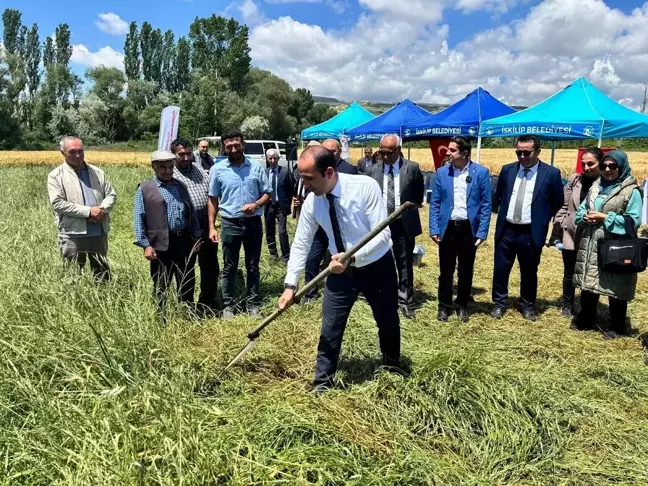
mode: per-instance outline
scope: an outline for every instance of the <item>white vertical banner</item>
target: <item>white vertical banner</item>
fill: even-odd
[[[169,151],[170,149],[171,142],[177,138],[180,108],[176,106],[169,106],[164,108],[161,115],[158,146],[158,150],[164,150]]]
[[[349,149],[349,142],[350,138],[346,135],[342,135],[340,138],[341,146],[341,158],[347,161],[349,161],[350,154]]]

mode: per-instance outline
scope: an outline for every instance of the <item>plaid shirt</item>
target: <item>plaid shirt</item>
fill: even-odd
[[[174,178],[185,185],[189,194],[191,202],[197,215],[198,224],[202,232],[208,228],[208,204],[209,176],[198,164],[192,163],[187,169],[183,169],[177,166],[174,169]]]
[[[163,184],[155,177],[156,183],[165,202],[166,206],[168,228],[170,232],[180,232],[190,228],[192,238],[197,239],[202,236],[202,231],[198,224],[198,219],[195,211],[192,207],[190,215],[187,207],[183,201],[178,186],[179,182],[175,180],[169,183]],[[139,186],[136,192],[134,204],[134,229],[136,245],[144,248],[150,246],[146,226],[146,216],[144,202],[142,192]]]

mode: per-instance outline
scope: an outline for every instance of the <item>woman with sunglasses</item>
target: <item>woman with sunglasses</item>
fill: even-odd
[[[564,267],[563,282],[563,290],[561,306],[561,315],[568,318],[572,317],[574,310],[574,303],[575,289],[573,283],[573,278],[576,262],[578,243],[576,236],[577,230],[575,219],[578,210],[581,204],[585,199],[591,186],[600,176],[600,162],[603,157],[603,152],[598,148],[588,148],[583,154],[581,160],[582,173],[573,174],[568,181],[564,188],[565,203],[555,217],[552,233],[549,242],[561,250]]]
[[[614,339],[630,333],[630,327],[626,322],[627,304],[634,298],[637,281],[637,273],[617,273],[607,272],[599,268],[597,255],[598,243],[612,236],[625,234],[625,216],[629,216],[637,229],[640,225],[642,198],[635,179],[632,175],[626,154],[618,149],[603,156],[600,166],[602,176],[593,183],[586,198],[580,206],[575,218],[580,239],[574,278],[574,285],[581,290],[581,310],[573,320],[571,328],[577,330],[592,329],[596,320],[597,305],[600,295],[609,297],[610,318],[609,329],[603,333],[610,339]]]

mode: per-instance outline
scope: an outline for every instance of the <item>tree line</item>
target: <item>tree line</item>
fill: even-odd
[[[240,128],[249,139],[265,137],[282,140],[297,134],[304,128],[328,119],[337,112],[325,104],[315,104],[310,91],[300,88],[293,90],[286,81],[267,71],[252,67],[248,42],[249,28],[233,19],[214,15],[207,18],[197,18],[191,23],[188,36],[176,39],[172,30],[164,32],[148,23],[131,22],[124,44],[124,71],[114,67],[99,66],[85,71],[85,80],[71,70],[70,61],[73,52],[70,27],[64,22],[42,41],[37,24],[23,25],[21,11],[7,8],[2,14],[3,44],[0,49],[0,149],[48,149],[64,135],[80,136],[88,146],[136,140],[153,141],[158,135],[160,114],[165,105],[181,106],[180,135],[187,138],[218,134],[230,128]]]

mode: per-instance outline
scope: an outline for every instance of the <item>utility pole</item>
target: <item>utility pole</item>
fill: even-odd
[[[648,88],[648,84],[646,84],[645,87],[643,101],[641,107],[641,113],[645,113],[646,106],[647,104]]]

